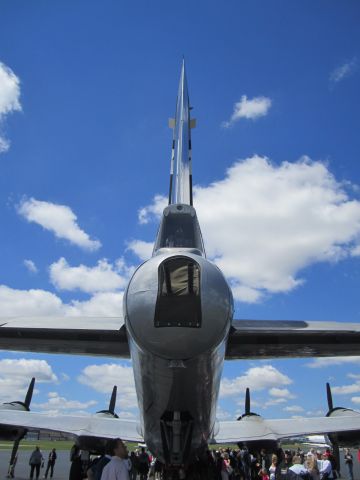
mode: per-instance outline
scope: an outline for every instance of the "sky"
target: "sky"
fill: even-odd
[[[0,1],[0,316],[92,315],[115,316],[122,311],[122,293],[135,267],[149,256],[168,188],[172,134],[167,119],[174,116],[181,63],[185,56],[192,113],[198,124],[192,132],[194,199],[208,255],[224,272],[234,292],[236,319],[310,320],[360,322],[360,132],[360,4],[356,1],[203,1],[69,1]],[[250,386],[252,393],[252,410],[272,419],[326,414],[325,381],[332,383],[335,405],[360,409],[360,357],[225,362],[219,402],[218,419],[233,419],[243,412],[244,390]],[[118,386],[117,412],[126,419],[138,417],[131,362],[110,358],[35,354],[0,351],[0,401],[22,400],[31,377],[37,378],[32,410],[88,414],[106,408],[113,384]]]

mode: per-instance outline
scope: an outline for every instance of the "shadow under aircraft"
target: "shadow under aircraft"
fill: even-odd
[[[220,422],[216,421],[216,409],[224,360],[353,355],[358,355],[360,344],[360,325],[350,323],[283,321],[235,320],[232,292],[224,276],[217,266],[207,259],[200,227],[193,203],[192,183],[191,132],[196,122],[192,120],[184,62],[181,71],[175,118],[170,120],[173,133],[168,207],[164,209],[151,258],[138,267],[131,278],[124,294],[123,309],[116,318],[48,317],[24,318],[0,318],[0,349],[38,352],[112,356],[132,360],[140,418],[139,422],[106,416],[48,415],[10,408],[0,410],[0,433],[9,426],[55,430],[75,435],[81,447],[81,439],[91,437],[105,439],[118,437],[133,441],[145,441],[152,454],[163,463],[177,467],[188,464],[205,451],[209,442],[228,443],[275,442],[282,438],[310,434],[326,434],[340,440],[350,431],[352,438],[360,442],[360,414],[344,409],[333,409],[327,417],[267,420],[249,411],[237,420]]]

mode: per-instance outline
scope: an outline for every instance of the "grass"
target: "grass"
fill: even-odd
[[[53,448],[56,448],[58,450],[70,451],[70,450],[74,443],[74,441],[58,440],[25,440],[21,442],[20,441],[19,450],[27,451],[31,451],[36,447],[34,446],[39,446],[42,451],[49,451]],[[0,441],[0,451],[11,450],[13,447],[13,441]],[[126,442],[128,446],[129,451],[134,450],[138,447],[137,443]]]

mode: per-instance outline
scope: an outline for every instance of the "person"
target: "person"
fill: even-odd
[[[271,464],[268,471],[269,471],[269,476],[270,480],[277,480],[279,477],[280,472],[280,468],[278,464],[278,459],[277,455],[273,454],[271,458],[272,463]]]
[[[259,473],[259,478],[260,476],[261,480],[269,480],[269,476],[266,469],[264,468],[262,468]]]
[[[279,466],[280,470],[280,479],[282,480],[286,480],[287,476],[288,470],[292,465],[292,455],[290,450],[285,450],[280,464]]]
[[[353,480],[353,457],[351,453],[349,448],[346,448],[345,451],[344,457],[346,466],[348,471],[348,478],[349,480]]]
[[[54,467],[57,456],[55,447],[53,448],[49,454],[48,459],[47,466],[44,478],[48,478],[47,477],[50,469],[50,478],[54,477],[53,476]]]
[[[320,480],[320,478],[316,454],[310,451],[307,455],[305,462],[305,466],[310,475],[311,479],[312,480]]]
[[[242,446],[244,447],[240,450],[240,455],[241,459],[242,467],[244,478],[244,480],[251,480],[251,465],[252,461],[251,460],[251,456],[246,446]]]
[[[260,450],[259,461],[259,465],[260,469],[265,469],[267,472],[270,466],[270,462],[269,457],[266,453],[265,447]]]
[[[116,438],[109,441],[109,450],[111,450],[112,455],[111,459],[104,467],[102,471],[101,480],[129,480],[129,462],[127,461],[128,457],[128,451],[126,446],[120,438]]]
[[[222,480],[228,480],[232,472],[232,468],[230,464],[230,461],[228,453],[225,452],[222,457],[221,477]]]
[[[307,470],[301,462],[301,456],[299,455],[295,455],[292,460],[293,464],[288,470],[288,475],[290,479],[295,474],[296,476],[300,476],[305,479],[310,477],[310,476]]]
[[[325,452],[323,456],[321,467],[319,470],[320,476],[320,480],[326,480],[331,479],[333,478],[332,473],[332,466],[330,461],[326,452]]]
[[[30,471],[30,479],[33,479],[34,474],[34,470],[36,473],[36,479],[38,479],[39,478],[40,470],[41,465],[43,461],[43,456],[38,446],[36,446],[34,451],[32,453],[29,460],[29,464],[31,468]]]
[[[338,476],[337,471],[338,468],[337,461],[334,454],[333,453],[328,447],[325,452],[327,457],[331,464],[332,468],[332,477],[333,479],[337,479]]]
[[[111,439],[106,443],[105,450],[105,454],[94,464],[90,467],[91,472],[89,472],[91,477],[91,473],[93,476],[94,480],[100,480],[102,475],[103,468],[109,463],[111,459],[113,454],[112,451],[113,447],[113,443]],[[88,476],[89,478],[89,473]]]
[[[131,467],[129,472],[130,480],[136,480],[137,476],[137,464],[138,462],[137,457],[134,451],[133,450],[130,454]]]
[[[82,480],[84,477],[82,468],[81,455],[81,451],[77,445],[75,444],[72,448],[70,452],[71,468],[70,466],[69,476],[69,480]]]
[[[148,454],[146,452],[144,447],[141,447],[141,452],[138,457],[138,471],[140,475],[140,480],[146,480],[147,478],[148,473],[149,469],[150,461]]]

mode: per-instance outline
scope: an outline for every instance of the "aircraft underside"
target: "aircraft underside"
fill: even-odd
[[[130,347],[132,358],[144,437],[145,442],[154,455],[163,463],[173,465],[179,465],[188,463],[205,448],[216,427],[216,406],[225,352],[225,341],[212,351],[188,360],[167,360],[140,350],[134,343],[130,341]]]

